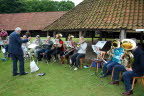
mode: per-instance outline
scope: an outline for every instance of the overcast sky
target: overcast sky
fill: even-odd
[[[74,5],[77,5],[84,0],[70,0],[68,1],[72,1],[76,4]],[[56,1],[65,1],[63,0],[53,0]]]

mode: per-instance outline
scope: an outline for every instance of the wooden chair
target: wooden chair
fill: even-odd
[[[113,66],[112,71],[111,80],[113,80],[114,72],[114,68]],[[122,76],[122,72],[121,70],[119,74],[120,76],[121,78]]]
[[[84,58],[80,58],[80,66],[81,70],[83,66],[83,63],[87,63],[86,62],[85,56]]]
[[[135,80],[137,79],[141,79],[142,81],[143,86],[144,84],[144,76],[140,77],[134,77],[133,80],[132,85],[132,89],[134,89]]]

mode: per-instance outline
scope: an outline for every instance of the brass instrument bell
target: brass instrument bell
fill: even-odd
[[[119,48],[120,46],[120,41],[116,40],[113,40],[112,43],[112,47]]]
[[[123,39],[122,42],[122,47],[126,50],[133,50],[136,46],[136,42],[134,40],[130,39]]]

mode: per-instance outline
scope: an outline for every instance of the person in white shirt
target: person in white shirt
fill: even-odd
[[[29,42],[25,42],[27,43],[23,43],[22,46],[23,54],[24,58],[25,58],[28,52],[28,45],[31,43]],[[22,39],[27,39],[26,35],[24,35]]]
[[[71,58],[72,64],[72,66],[75,65],[75,69],[73,70],[78,70],[78,68],[80,64],[80,58],[86,57],[85,56],[87,47],[87,43],[85,42],[84,37],[81,36],[79,39],[79,44],[81,45],[77,48],[78,52],[74,54]]]

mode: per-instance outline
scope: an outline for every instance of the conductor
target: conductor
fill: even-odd
[[[9,47],[9,51],[11,55],[13,62],[13,76],[15,76],[19,74],[20,75],[25,75],[29,73],[25,72],[24,67],[24,59],[23,55],[22,46],[21,48],[22,43],[26,43],[27,42],[32,38],[30,37],[27,39],[22,40],[20,36],[20,34],[22,29],[19,27],[17,27],[14,32],[13,31],[10,35]],[[17,62],[19,61],[20,62],[19,69],[20,73],[18,73]]]

